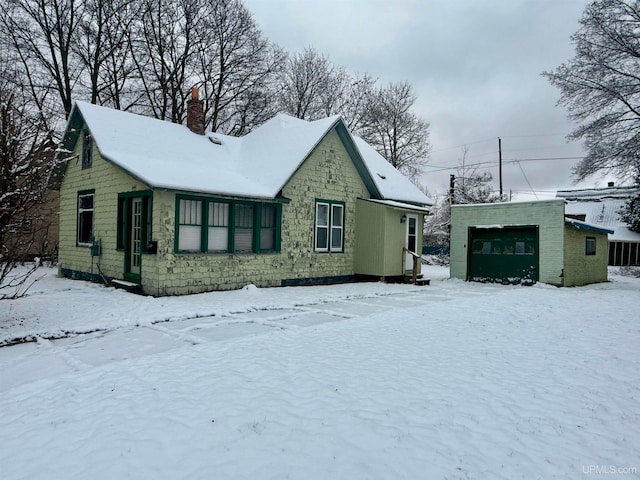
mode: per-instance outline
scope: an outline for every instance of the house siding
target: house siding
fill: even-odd
[[[608,257],[607,240],[607,235],[598,232],[581,230],[567,225],[565,227],[564,258],[565,264],[564,273],[564,286],[578,286],[593,283],[607,281],[608,277],[607,264]],[[596,255],[586,255],[586,237],[592,237],[596,239]]]
[[[515,226],[522,225],[537,226],[539,237],[539,282],[557,285],[563,285],[564,226],[564,200],[553,200],[551,201],[497,204],[475,205],[454,205],[451,210],[451,258],[450,272],[451,278],[467,279],[468,255],[468,232],[470,226]]]
[[[293,279],[351,276],[355,274],[356,218],[356,203],[358,198],[369,198],[369,193],[337,133],[332,129],[283,188],[282,195],[292,201],[283,207],[282,232],[282,253],[285,258],[286,273],[282,278]],[[344,202],[344,245],[343,252],[322,253],[314,252],[314,239],[315,205],[316,199]]]
[[[312,283],[352,277],[355,273],[355,246],[356,198],[370,196],[336,132],[332,130],[313,151],[292,177],[282,190],[282,195],[291,201],[282,205],[281,249],[280,253],[254,254],[210,254],[174,253],[176,193],[170,192],[154,192],[154,214],[153,234],[158,243],[158,253],[150,263],[143,260],[142,284],[145,292],[154,295],[170,295],[195,293],[213,290],[227,290],[240,288],[248,284],[254,284],[260,287],[280,286],[284,283]],[[316,199],[344,202],[345,209],[344,238],[343,252],[321,253],[314,252],[314,228]]]
[[[357,238],[356,245],[355,270],[357,274],[372,276],[383,276],[387,275],[385,268],[386,241],[385,237],[386,223],[386,208],[382,205],[358,199],[356,207],[356,234]]]
[[[59,260],[59,268],[61,272],[71,276],[79,276],[96,280],[103,276],[107,278],[122,278],[124,267],[124,252],[116,250],[117,214],[118,193],[144,190],[149,188],[102,158],[94,143],[92,157],[92,167],[82,169],[82,141],[80,136],[73,151],[73,156],[67,165],[60,191]],[[101,256],[91,258],[89,247],[76,245],[77,209],[78,191],[95,190],[94,205],[94,221],[93,230],[95,239],[101,242]]]
[[[357,232],[356,261],[356,274],[384,277],[393,277],[403,275],[402,267],[403,253],[407,237],[406,223],[401,223],[401,216],[415,214],[415,211],[405,211],[382,204],[358,199],[357,206]],[[422,234],[424,223],[424,214],[417,214],[418,219],[417,232],[418,230],[417,247],[419,253],[422,249]],[[405,266],[407,270],[411,270],[412,264]]]

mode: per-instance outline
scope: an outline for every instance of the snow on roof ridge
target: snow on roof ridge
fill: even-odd
[[[600,198],[625,198],[639,191],[640,191],[639,187],[631,185],[625,186],[598,187],[570,190],[559,190],[555,193],[557,198],[563,198],[581,201],[588,201]]]
[[[363,139],[349,132],[360,155],[374,183],[385,200],[392,200],[417,204],[422,205],[433,205],[433,201],[421,191],[405,176],[394,167],[374,148]]]
[[[179,190],[265,198],[274,198],[329,131],[341,122],[346,127],[341,116],[337,115],[309,121],[280,113],[242,137],[235,137],[216,132],[207,132],[203,135],[195,134],[185,126],[135,113],[118,110],[77,100],[74,104],[92,132],[97,146],[104,157],[123,168],[137,178],[150,186]],[[383,198],[421,205],[432,205],[432,201],[383,157],[371,145],[347,131],[373,182]]]

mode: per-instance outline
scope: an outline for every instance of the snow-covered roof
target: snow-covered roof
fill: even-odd
[[[431,205],[432,201],[365,142],[350,135],[339,115],[311,122],[280,114],[243,137],[233,137],[216,133],[197,135],[185,126],[78,101],[70,118],[65,138],[69,138],[74,112],[78,111],[87,125],[102,156],[151,187],[194,192],[258,198],[275,198],[287,182],[312,151],[331,129],[340,127],[342,140],[356,145],[350,152],[355,162],[361,163],[359,171],[372,196],[424,205]]]
[[[640,233],[630,231],[627,226],[619,217],[619,212],[627,202],[624,198],[594,198],[590,200],[567,200],[565,206],[565,214],[574,216],[579,215],[584,215],[584,222],[615,231],[609,237],[609,241],[640,241]]]
[[[570,190],[559,190],[555,196],[566,199],[565,214],[573,216],[584,216],[584,222],[614,231],[609,237],[609,241],[627,241],[640,242],[640,233],[632,232],[620,218],[619,213],[630,197],[638,192],[638,188],[631,186],[612,187]]]
[[[622,198],[627,199],[638,191],[638,187],[628,186],[621,186],[617,187],[613,186],[612,187],[596,188],[569,190],[558,190],[556,194],[556,198],[564,198],[570,200],[584,200],[610,198]]]
[[[422,207],[407,203],[389,200],[365,199],[368,201],[385,205],[396,209],[405,210],[417,211],[418,212],[427,213],[431,212],[429,208]]]
[[[430,199],[403,175],[398,172],[391,164],[370,145],[362,139],[354,136],[355,142],[375,183],[383,198],[388,199],[420,204],[432,205],[434,203]]]

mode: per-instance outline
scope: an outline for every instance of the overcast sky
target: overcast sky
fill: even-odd
[[[577,160],[533,161],[527,159],[582,156],[584,152],[579,143],[568,143],[564,138],[575,127],[568,121],[565,108],[555,106],[560,94],[540,73],[552,69],[574,55],[570,37],[576,30],[588,0],[244,0],[264,34],[271,40],[294,54],[310,45],[350,73],[367,72],[383,82],[410,80],[417,95],[416,113],[430,122],[432,152],[430,162],[422,181],[434,195],[447,191],[450,176],[462,159],[464,144],[469,147],[466,163],[491,162],[480,167],[490,169],[498,190],[498,136],[502,139],[504,192],[525,193],[535,190],[540,198],[547,197],[557,189],[573,187],[571,168]],[[605,186],[608,179],[598,177],[583,183],[579,186]]]

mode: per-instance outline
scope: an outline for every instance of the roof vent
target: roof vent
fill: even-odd
[[[210,141],[211,142],[217,145],[222,145],[222,143],[223,143],[221,139],[212,137],[208,137]]]
[[[381,174],[382,173],[376,172],[379,177],[384,180],[385,178],[386,180],[386,176]]]
[[[612,181],[608,182],[608,187],[614,187],[614,183],[615,182]]]

